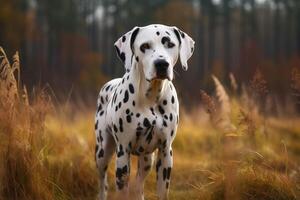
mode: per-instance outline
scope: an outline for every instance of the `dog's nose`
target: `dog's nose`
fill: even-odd
[[[158,78],[159,77],[163,78],[167,76],[167,70],[169,66],[169,64],[166,60],[162,59],[159,59],[154,62],[154,63],[156,70]]]

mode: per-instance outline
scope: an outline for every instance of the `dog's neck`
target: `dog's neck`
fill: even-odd
[[[137,97],[137,101],[142,104],[148,104],[152,105],[155,104],[160,101],[161,98],[166,88],[166,86],[169,80],[165,79],[166,80],[154,80],[150,81],[146,79],[145,74],[144,76],[143,68],[136,63],[132,67],[132,68],[129,73],[132,80],[132,81],[137,89],[138,92],[136,93]]]

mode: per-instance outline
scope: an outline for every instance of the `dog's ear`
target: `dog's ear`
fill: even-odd
[[[176,36],[179,41],[179,54],[180,60],[183,70],[187,71],[188,67],[188,66],[187,62],[192,55],[194,51],[194,45],[195,43],[193,39],[187,34],[176,27],[173,27],[173,30]]]
[[[123,63],[125,67],[126,71],[129,71],[131,67],[132,63],[133,49],[133,44],[137,35],[139,31],[139,27],[134,27],[133,29],[125,34],[117,40],[114,44],[117,54],[120,59]]]

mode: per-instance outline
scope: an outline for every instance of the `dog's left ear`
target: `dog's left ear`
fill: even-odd
[[[139,31],[139,27],[134,27],[133,29],[125,34],[117,40],[114,44],[117,54],[120,59],[123,63],[125,67],[126,71],[129,71],[131,67],[132,63],[133,50],[132,48],[136,37]]]
[[[179,41],[179,55],[181,63],[183,70],[187,71],[188,67],[188,66],[187,62],[192,55],[194,51],[194,45],[195,43],[193,39],[187,34],[176,27],[173,27],[173,31],[174,31],[176,36]]]

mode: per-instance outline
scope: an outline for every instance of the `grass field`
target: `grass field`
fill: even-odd
[[[240,95],[227,95],[221,83],[215,78],[216,88],[216,95],[214,99],[202,91],[200,98],[204,107],[195,108],[192,112],[185,112],[182,107],[179,129],[173,146],[174,150],[174,164],[169,199],[180,200],[209,200],[262,199],[291,200],[300,198],[300,118],[293,114],[282,114],[272,115],[260,111],[257,101],[245,104],[251,98]],[[46,90],[36,90],[29,94],[18,82],[12,74],[17,74],[19,68],[17,55],[12,65],[2,61],[1,65],[0,140],[0,199],[95,199],[97,192],[97,172],[94,160],[94,110],[83,105],[67,103],[61,104],[54,103]],[[145,187],[146,199],[152,200],[156,199],[155,186],[155,175],[154,170],[147,179]],[[114,161],[109,167],[109,199],[119,199],[115,193],[114,179]],[[136,158],[133,158],[133,169],[131,173],[131,187],[134,194],[134,181]],[[257,88],[258,94],[263,95],[264,87]]]

